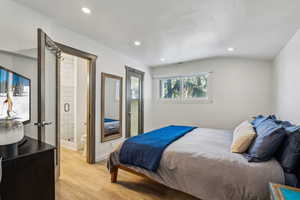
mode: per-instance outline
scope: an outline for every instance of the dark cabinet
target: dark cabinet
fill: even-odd
[[[8,158],[4,158],[2,165],[2,181],[0,185],[0,190],[1,200],[55,200],[55,173],[54,152],[55,148],[53,146],[43,143],[37,141],[26,137],[27,141],[23,146],[19,148],[18,155],[13,156]]]

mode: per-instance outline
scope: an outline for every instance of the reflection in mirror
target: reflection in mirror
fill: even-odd
[[[105,73],[102,73],[101,88],[101,104],[102,126],[101,141],[103,142],[111,140],[122,137],[122,77],[117,76]]]

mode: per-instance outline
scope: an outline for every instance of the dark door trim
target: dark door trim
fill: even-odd
[[[45,66],[46,61],[45,52],[46,48],[50,50],[55,56],[56,63],[55,64],[56,72],[55,76],[56,92],[56,99],[55,122],[55,146],[59,147],[60,143],[59,136],[60,138],[59,114],[59,105],[60,107],[59,98],[59,94],[60,94],[58,86],[60,82],[60,77],[58,73],[60,66],[60,58],[61,50],[55,43],[42,29],[38,28],[38,33],[37,37],[38,41],[38,64],[37,68],[38,72],[38,122],[34,124],[38,127],[38,141],[46,141],[45,132],[45,126],[50,124],[53,122],[46,122],[46,117],[45,113],[46,109],[45,104],[45,99],[46,89],[44,84],[46,79]],[[60,175],[60,148],[56,148],[55,157],[55,178],[57,179]]]
[[[128,77],[132,74],[136,74],[141,77],[141,104],[139,110],[141,118],[140,121],[139,133],[143,133],[144,131],[144,74],[146,74],[142,71],[126,66],[125,65],[126,73],[126,97],[125,115],[125,136],[126,138],[130,137],[130,121],[128,115],[129,117],[129,111],[130,103],[129,105],[130,99],[130,80]]]
[[[88,109],[89,115],[88,113],[88,118],[87,145],[87,162],[91,164],[95,163],[96,155],[95,157],[96,150],[95,143],[96,145],[95,128],[96,108],[95,104],[96,100],[96,64],[97,56],[80,50],[74,48],[63,44],[59,43],[56,42],[56,44],[62,51],[63,52],[69,54],[89,60],[89,88]]]

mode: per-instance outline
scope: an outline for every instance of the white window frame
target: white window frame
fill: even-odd
[[[158,84],[157,97],[158,97],[160,101],[180,101],[182,97],[182,83],[180,86],[180,96],[176,98],[161,98],[161,86],[160,81],[162,80],[175,79],[179,79],[182,77],[162,77],[164,78],[159,78],[158,80]]]
[[[201,73],[195,73],[187,75],[173,76],[160,76],[154,77],[156,85],[155,96],[156,94],[156,101],[157,103],[176,104],[208,104],[213,103],[212,98],[212,82],[213,72],[203,72]],[[190,77],[198,76],[206,74],[205,75],[209,74],[207,79],[208,83],[207,93],[207,97],[195,98],[183,98],[182,91],[183,93],[183,81],[181,81],[181,86],[180,93],[181,93],[180,97],[176,98],[164,99],[166,98],[161,98],[161,87],[160,82],[161,80],[176,79],[182,79]]]

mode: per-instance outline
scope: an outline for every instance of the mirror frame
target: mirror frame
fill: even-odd
[[[115,75],[102,72],[101,75],[101,142],[103,143],[112,140],[117,139],[122,137],[123,127],[123,85],[123,78],[120,76]],[[110,78],[119,80],[120,82],[120,88],[119,86],[120,92],[119,113],[120,129],[119,133],[118,134],[114,134],[110,136],[105,137],[104,132],[104,123],[105,105],[105,80],[106,78]]]

